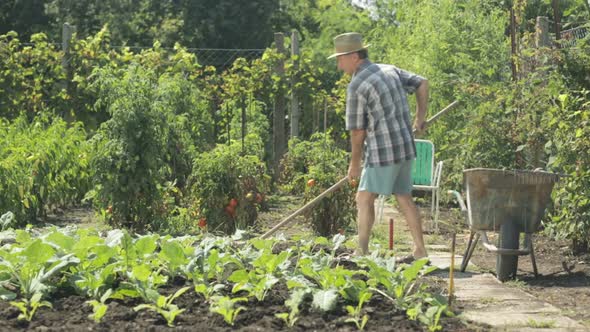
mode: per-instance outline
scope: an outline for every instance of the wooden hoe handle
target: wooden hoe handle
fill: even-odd
[[[265,239],[277,231],[279,228],[288,223],[297,216],[306,211],[310,208],[316,204],[322,199],[329,194],[337,190],[348,182],[348,177],[344,177],[338,182],[319,195],[299,209],[287,217],[282,221],[276,225],[271,229],[262,235],[260,238]]]

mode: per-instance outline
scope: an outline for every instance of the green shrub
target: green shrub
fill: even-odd
[[[55,46],[48,42],[46,34],[32,34],[31,41],[35,46],[26,46],[22,44],[15,32],[10,32],[5,35],[0,35],[0,61],[2,70],[0,70],[0,117],[11,119],[17,118],[20,114],[26,114],[30,122],[38,114],[42,112],[55,114],[67,97],[66,96],[65,85],[61,84],[65,78],[65,73],[62,65],[60,52]]]
[[[86,133],[79,122],[70,126],[60,118],[52,120],[37,118],[31,125],[23,114],[12,123],[6,120],[0,121],[0,211],[12,211],[17,221],[22,225],[29,223],[36,223],[38,217],[43,217],[51,210],[79,203],[89,187],[90,181],[88,162],[89,156],[89,150],[86,141]]]
[[[548,129],[552,130],[552,140],[547,143],[546,148],[551,153],[550,166],[554,169],[569,175],[569,177],[562,178],[556,190],[554,190],[555,204],[551,222],[546,225],[549,230],[559,237],[564,237],[572,240],[573,248],[576,252],[587,251],[590,247],[590,198],[588,192],[590,185],[590,142],[588,138],[590,134],[590,104],[588,100],[588,91],[568,95],[561,95],[559,107],[554,107],[548,115]]]
[[[105,69],[97,72],[97,84],[101,93],[97,103],[105,105],[111,115],[110,119],[102,124],[93,139],[94,153],[91,163],[94,174],[95,189],[89,195],[95,205],[111,225],[128,227],[134,229],[145,230],[152,219],[161,219],[166,214],[168,206],[162,203],[163,186],[169,173],[166,163],[166,145],[169,129],[165,113],[161,112],[156,105],[156,95],[157,77],[153,72],[136,65],[121,73],[113,69]]]

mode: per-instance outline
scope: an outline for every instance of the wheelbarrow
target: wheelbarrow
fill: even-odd
[[[559,178],[557,174],[537,170],[533,171],[476,168],[464,170],[463,174],[466,202],[457,191],[448,191],[456,196],[462,209],[466,214],[470,232],[468,244],[461,265],[461,271],[464,272],[480,238],[484,247],[489,251],[497,254],[496,265],[496,278],[503,282],[516,276],[518,257],[524,255],[530,255],[533,267],[534,276],[538,276],[538,272],[534,254],[533,234],[539,230],[541,221],[547,205],[550,201],[553,187]],[[498,246],[491,244],[487,236],[488,231],[498,232]],[[523,247],[520,248],[520,233],[525,233]]]

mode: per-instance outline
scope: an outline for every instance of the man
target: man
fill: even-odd
[[[352,152],[348,173],[349,181],[354,182],[360,178],[356,199],[358,214],[358,225],[359,247],[356,254],[367,255],[370,235],[375,218],[374,202],[378,195],[394,195],[410,229],[414,244],[412,255],[399,260],[406,262],[427,256],[422,233],[421,218],[411,196],[412,186],[411,176],[412,164],[416,156],[416,150],[412,130],[407,94],[415,92],[417,104],[416,117],[413,126],[419,133],[423,130],[427,111],[428,81],[424,78],[391,65],[375,64],[369,61],[367,46],[363,44],[362,37],[359,33],[352,32],[339,35],[334,38],[335,52],[329,58],[337,57],[339,69],[353,76],[347,89],[346,110],[346,127],[351,133]],[[361,159],[364,146],[364,163],[361,169]]]

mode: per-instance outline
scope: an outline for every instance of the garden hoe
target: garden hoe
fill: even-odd
[[[277,224],[271,229],[267,231],[267,232],[260,236],[261,239],[265,239],[272,235],[279,229],[290,222],[296,217],[300,215],[304,212],[308,210],[316,204],[326,196],[333,192],[337,190],[348,182],[348,177],[344,177],[335,184],[306,204]],[[425,122],[425,129],[436,120],[441,116],[447,112],[455,107],[460,101],[454,101],[442,110],[433,116]]]

